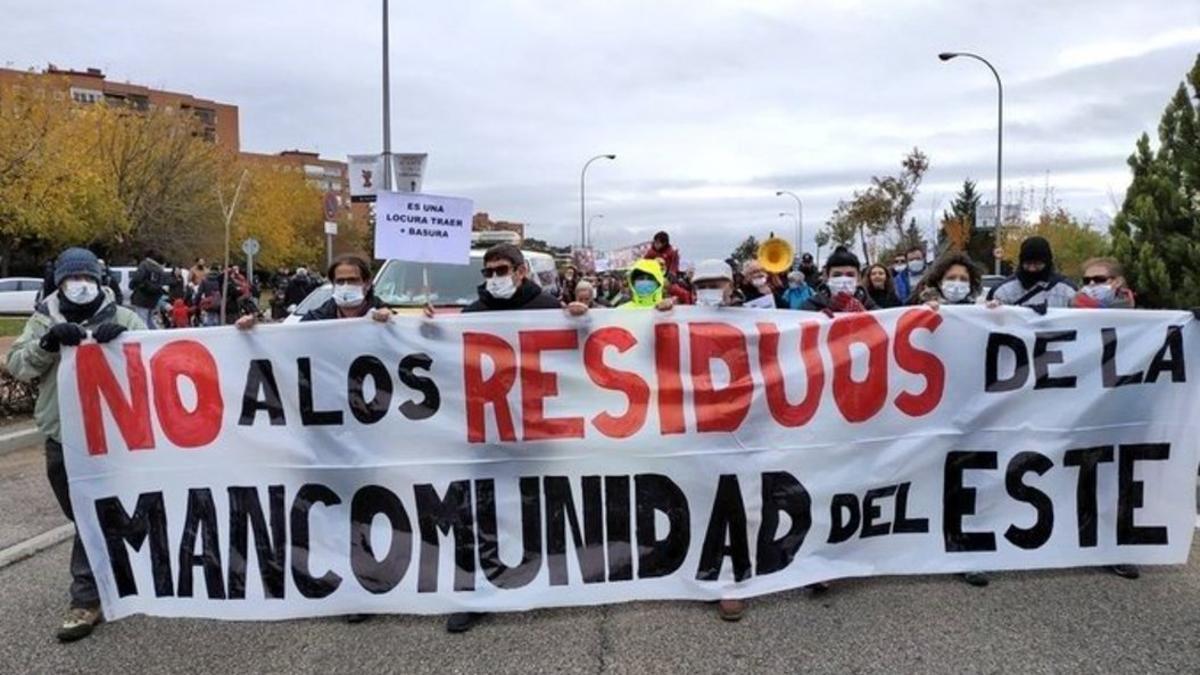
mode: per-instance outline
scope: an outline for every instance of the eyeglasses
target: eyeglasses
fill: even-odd
[[[508,276],[511,272],[513,268],[509,265],[498,265],[494,267],[486,267],[481,269],[481,272],[484,277],[489,279],[497,275],[501,277]]]
[[[1096,276],[1084,276],[1083,281],[1085,285],[1100,284],[1104,284],[1109,282],[1111,278],[1108,276],[1098,275]]]

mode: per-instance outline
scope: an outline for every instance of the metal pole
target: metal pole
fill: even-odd
[[[383,189],[390,192],[393,188],[393,171],[391,155],[390,102],[389,32],[389,5],[388,0],[383,0],[382,7],[382,83],[383,99],[382,103],[383,121],[383,151],[382,156],[384,164]]]
[[[776,192],[777,196],[787,195],[793,198],[797,203],[797,239],[795,249],[797,255],[802,255],[803,249],[803,208],[802,201],[798,195],[791,191],[781,190]]]
[[[581,236],[580,243],[581,247],[587,247],[587,231],[586,212],[585,183],[586,173],[589,166],[595,161],[599,159],[614,159],[617,157],[612,154],[601,154],[590,158],[582,167],[580,181],[580,220]]]
[[[592,228],[594,220],[598,218],[604,218],[604,214],[596,214],[588,218],[586,232],[586,246],[590,246],[593,245]]]
[[[226,319],[226,304],[225,299],[227,295],[229,276],[228,270],[230,261],[230,239],[231,221],[248,171],[244,169],[240,176],[231,202],[228,209],[224,212],[225,220],[224,245],[224,262],[219,315],[221,325],[225,325]],[[218,197],[224,210],[224,200],[218,187]]]
[[[938,55],[940,60],[948,61],[959,56],[969,57],[983,63],[992,73],[996,81],[998,89],[997,167],[996,182],[996,221],[994,231],[994,248],[999,249],[1001,245],[1003,220],[1002,193],[1002,156],[1003,134],[1003,90],[1002,81],[995,67],[986,59],[976,54],[964,52],[944,52]],[[1000,256],[995,256],[994,273],[1000,275],[1001,261]]]

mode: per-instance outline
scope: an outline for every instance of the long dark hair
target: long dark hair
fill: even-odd
[[[969,297],[977,297],[982,290],[982,271],[967,253],[955,251],[944,254],[932,264],[908,300],[921,297],[921,293],[927,288],[932,288],[940,290],[940,284],[943,278],[950,268],[955,265],[962,265],[967,269],[970,280],[971,293]]]
[[[870,281],[871,272],[876,268],[882,269],[885,274],[885,285],[883,290],[885,294],[896,295],[894,280],[890,269],[884,265],[879,263],[875,263],[867,267],[861,279],[861,284],[864,289],[870,293],[876,291]]]

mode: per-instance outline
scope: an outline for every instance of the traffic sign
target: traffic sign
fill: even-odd
[[[338,195],[332,191],[327,191],[324,196],[323,205],[324,207],[325,219],[331,221],[336,220],[339,203]]]
[[[257,255],[260,249],[259,242],[253,238],[248,238],[242,242],[242,250],[246,255],[251,256]]]

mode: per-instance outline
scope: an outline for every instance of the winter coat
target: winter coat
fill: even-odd
[[[788,288],[781,294],[781,298],[785,307],[789,309],[797,310],[802,308],[807,301],[811,298],[814,292],[811,286],[805,283],[798,288]]]
[[[157,307],[164,293],[163,286],[169,282],[165,270],[161,264],[150,258],[144,258],[130,277],[130,304],[142,308],[153,309]]]
[[[1133,309],[1136,305],[1134,293],[1128,288],[1121,288],[1116,291],[1114,299],[1106,305],[1102,305],[1096,300],[1082,291],[1079,291],[1073,299],[1070,306],[1074,308],[1089,309],[1096,309],[1100,308],[1109,309]]]
[[[335,300],[331,297],[321,305],[305,313],[300,320],[302,322],[337,319],[342,318],[338,312],[338,307]],[[382,307],[383,303],[371,291],[364,299],[357,317],[365,316],[373,310]]]
[[[885,289],[882,290],[871,288],[866,291],[879,310],[902,306],[904,303],[901,298],[906,296],[900,296],[895,292],[890,292]]]
[[[620,309],[645,309],[654,307],[664,298],[665,273],[656,261],[648,258],[635,261],[628,273],[628,277],[631,295],[631,299],[616,308]],[[637,293],[633,283],[633,276],[636,271],[651,275],[659,283],[656,289],[652,294],[642,295]]]
[[[835,313],[839,312],[832,298],[828,286],[823,285],[805,304],[802,309],[808,311],[830,312]],[[854,297],[868,312],[879,309],[866,291],[861,286],[855,288]]]
[[[69,322],[60,311],[58,293],[52,293],[37,305],[34,312],[27,321],[23,330],[8,352],[6,363],[7,370],[16,379],[25,382],[38,381],[38,398],[35,405],[34,416],[38,428],[46,437],[61,442],[60,419],[57,388],[57,372],[61,352],[45,351],[40,345],[41,339],[53,325]],[[111,290],[101,287],[104,299],[95,313],[79,325],[87,329],[92,328],[104,323],[115,323],[131,330],[144,330],[147,326],[133,311],[117,304]]]
[[[990,291],[987,299],[996,301],[1002,304],[1029,307],[1045,306],[1052,308],[1069,308],[1078,290],[1070,281],[1058,274],[1051,274],[1047,281],[1039,281],[1027,289],[1016,276],[1010,277]]]
[[[678,250],[669,244],[661,250],[656,251],[652,244],[643,255],[643,259],[650,260],[663,259],[666,266],[666,274],[673,278],[679,275],[679,257]]]

